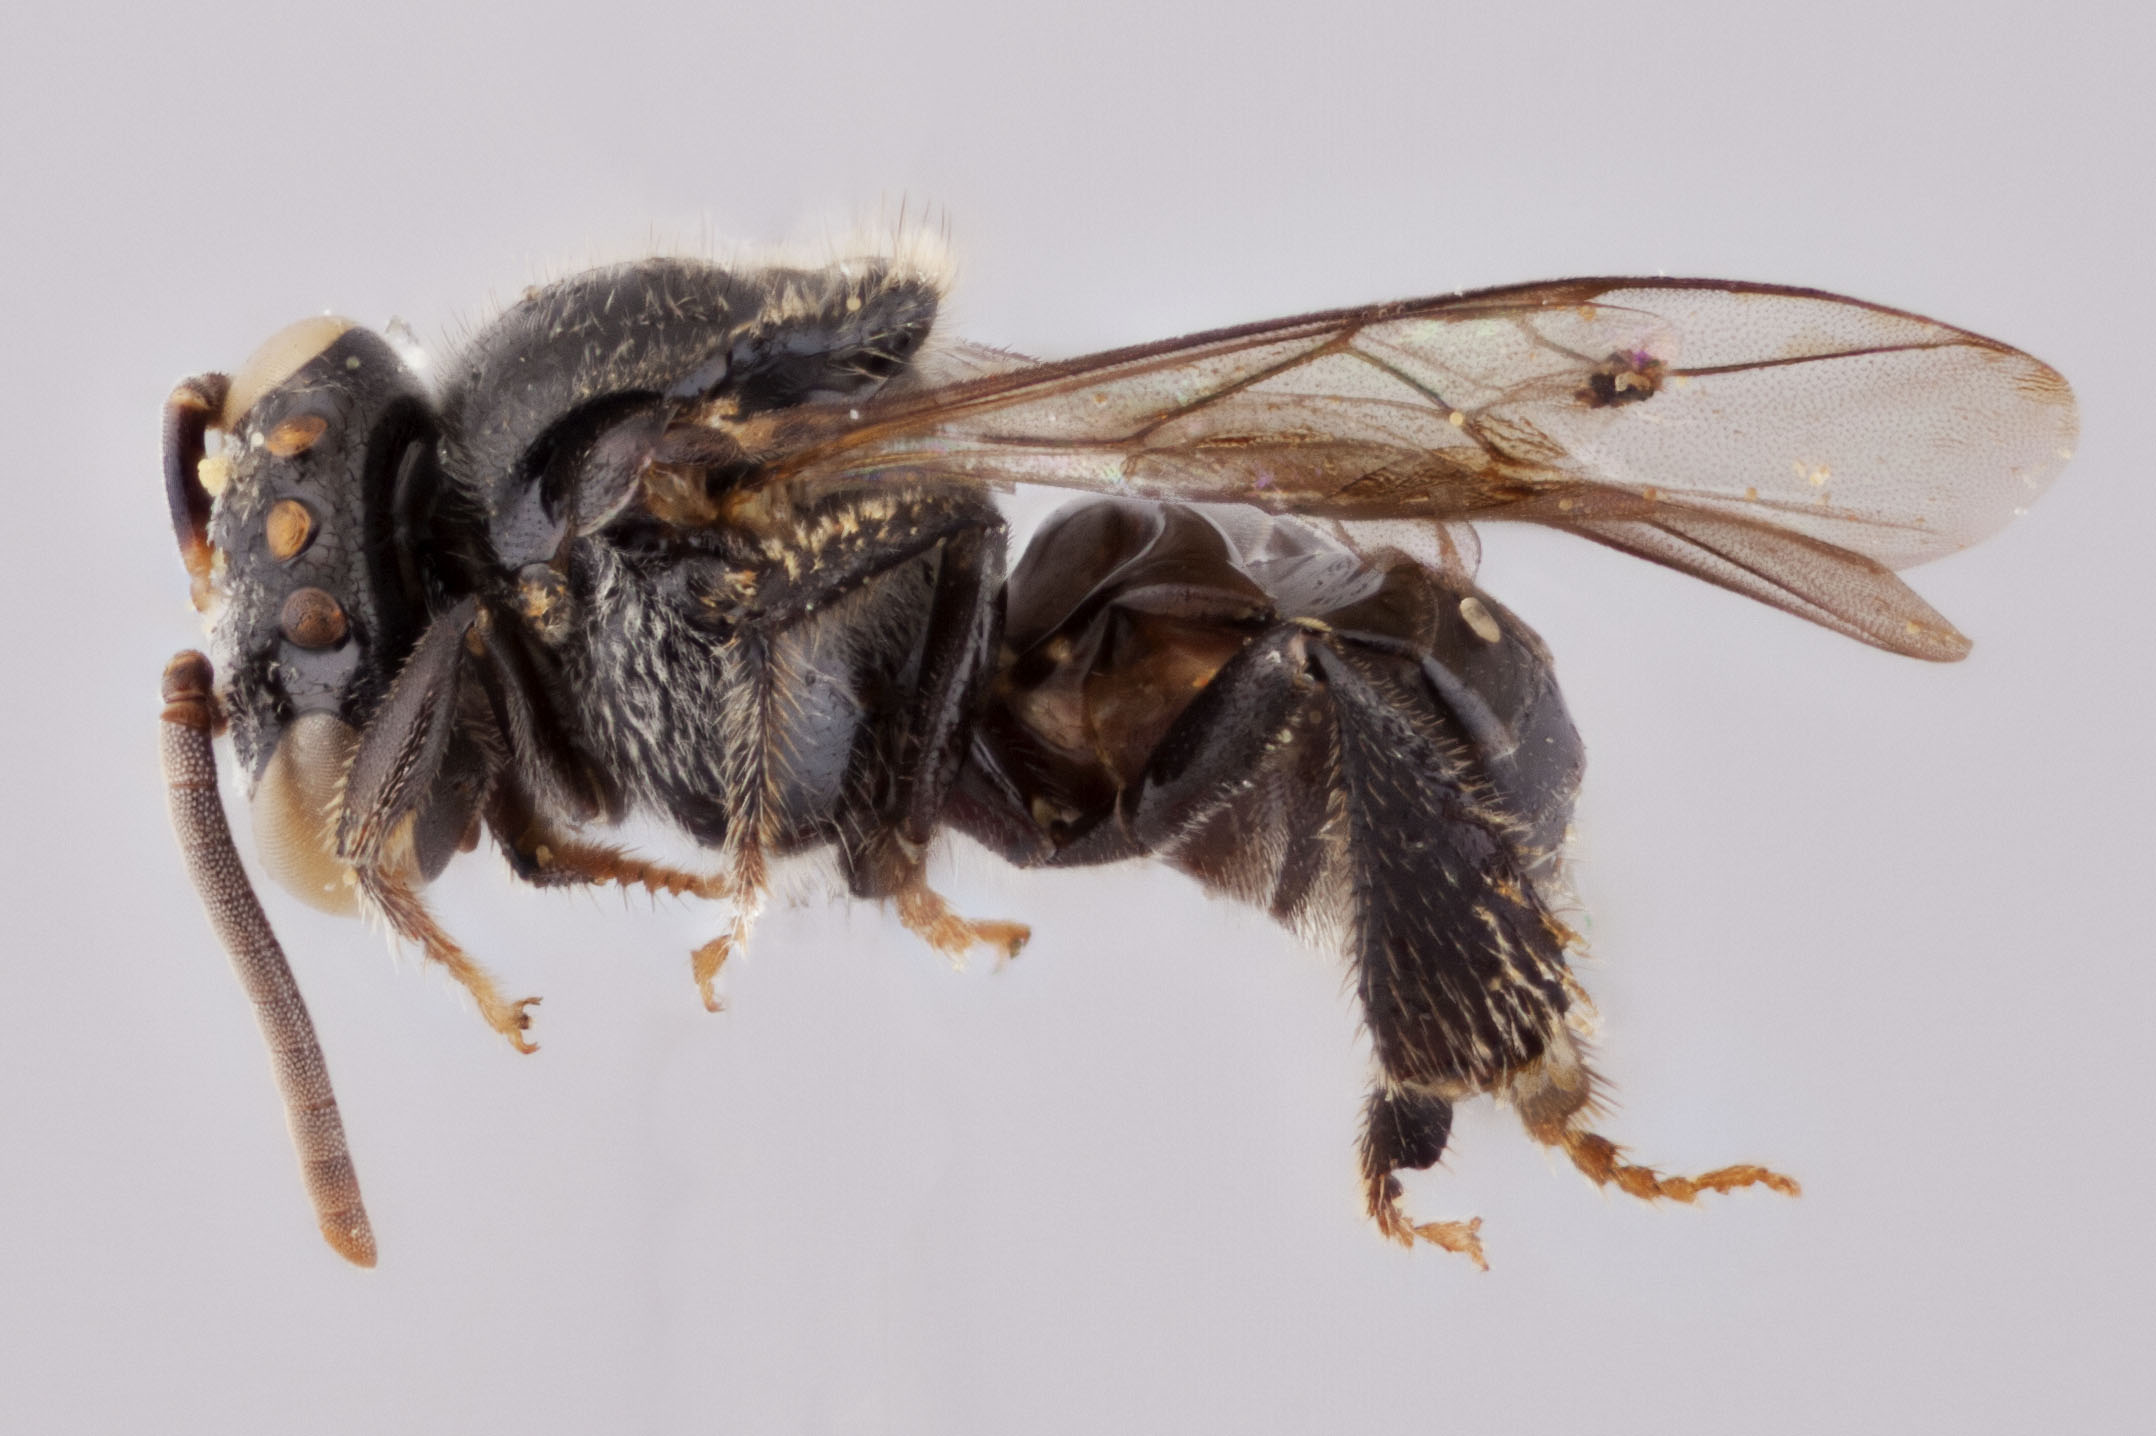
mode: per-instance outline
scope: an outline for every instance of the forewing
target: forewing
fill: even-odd
[[[1959,657],[1967,642],[1889,572],[1950,552],[1994,532],[2041,493],[2069,457],[2077,431],[2072,392],[2054,371],[2015,349],[1924,318],[1812,291],[1711,281],[1623,279],[1567,281],[1304,316],[977,378],[850,415],[804,416],[777,471],[807,476],[903,469],[1174,500],[1225,500],[1340,520],[1501,518],[1547,523],[1653,559],[1887,648],[1931,658]]]

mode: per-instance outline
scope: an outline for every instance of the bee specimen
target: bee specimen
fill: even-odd
[[[1148,856],[1265,911],[1348,960],[1377,1059],[1360,1151],[1368,1212],[1385,1234],[1482,1257],[1476,1221],[1413,1222],[1396,1174],[1439,1160],[1457,1102],[1491,1093],[1593,1179],[1651,1199],[1793,1181],[1749,1164],[1678,1178],[1629,1162],[1590,1126],[1596,1084],[1574,1032],[1585,999],[1566,963],[1576,938],[1552,912],[1583,753],[1537,635],[1475,582],[1474,520],[1538,522],[1653,560],[1896,653],[1952,661],[1969,643],[1894,574],[1992,533],[2045,489],[2072,451],[2076,408],[2060,376],[2013,348],[1919,317],[1813,291],[1718,281],[1575,279],[1308,315],[1044,364],[939,335],[939,275],[901,256],[768,269],[654,258],[531,289],[425,384],[386,341],[341,319],[309,319],[279,334],[239,371],[180,383],[164,411],[166,495],[217,662],[185,652],[167,669],[163,734],[174,816],[203,901],[259,1006],[325,1236],[363,1265],[376,1251],[307,1014],[223,824],[210,736],[229,731],[265,870],[309,904],[372,914],[456,977],[500,1035],[527,1052],[530,1017],[433,919],[420,892],[455,854],[488,840],[534,886],[616,882],[722,901],[727,915],[690,965],[707,1007],[780,858],[816,852],[938,950],[1019,950],[1024,927],[956,915],[923,879],[929,846],[950,827],[1019,865],[1077,867]],[[1085,489],[1010,566],[994,491],[1018,482]],[[638,857],[607,838],[632,813],[676,826],[709,861],[678,866]]]

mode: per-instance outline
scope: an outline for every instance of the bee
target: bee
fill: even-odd
[[[321,1229],[340,1254],[368,1266],[376,1252],[319,1044],[225,822],[211,738],[229,733],[264,871],[306,904],[372,916],[458,980],[494,1031],[528,1053],[534,998],[511,999],[432,917],[422,891],[456,854],[489,842],[529,885],[624,884],[723,904],[689,971],[709,1009],[782,859],[815,854],[937,950],[1018,953],[1026,927],[956,914],[923,877],[938,834],[955,829],[1023,868],[1159,859],[1346,959],[1376,1058],[1359,1151],[1366,1210],[1386,1237],[1482,1257],[1478,1220],[1413,1221],[1397,1174],[1439,1161],[1457,1103],[1490,1094],[1590,1178],[1650,1200],[1797,1183],[1757,1164],[1676,1177],[1631,1161],[1600,1133],[1561,864],[1584,755],[1538,635],[1477,583],[1474,521],[1535,522],[1646,558],[1895,653],[1950,662],[1970,644],[1895,573],[1991,534],[2040,495],[2070,457],[2078,420],[2065,380],[2016,349],[1912,314],[1800,288],[1670,278],[1565,280],[1311,314],[1042,364],[938,332],[943,277],[906,255],[759,269],[664,257],[595,270],[527,291],[426,382],[385,339],[342,319],[309,318],[274,337],[238,371],[182,381],[163,410],[164,480],[178,542],[216,657],[185,651],[165,671],[162,737],[170,804],[193,881],[260,1014]],[[1009,566],[997,492],[1022,482],[1083,490]],[[632,815],[678,828],[699,858],[674,864],[630,851],[612,833]]]

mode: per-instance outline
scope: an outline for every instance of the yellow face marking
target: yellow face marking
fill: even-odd
[[[270,453],[281,458],[288,458],[304,452],[320,439],[327,428],[327,420],[317,415],[303,415],[284,421],[268,434],[265,443]]]
[[[294,499],[282,499],[273,506],[266,519],[266,539],[270,554],[279,561],[287,561],[303,551],[313,536],[314,522],[311,514],[304,504]]]
[[[205,456],[197,465],[197,479],[204,491],[213,498],[219,496],[230,482],[231,460],[227,454],[219,453]]]
[[[267,340],[238,371],[229,387],[218,426],[229,432],[236,431],[247,413],[262,396],[276,388],[355,325],[349,320],[332,316],[315,316],[294,323]]]
[[[357,732],[327,713],[310,713],[295,720],[279,743],[250,804],[257,845],[267,871],[284,888],[322,911],[347,914],[357,910],[356,874],[335,855],[334,834],[343,776],[357,742]]]

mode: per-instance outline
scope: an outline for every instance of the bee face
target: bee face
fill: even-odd
[[[435,425],[427,391],[383,339],[338,317],[299,320],[264,344],[231,379],[214,419],[224,443],[195,464],[195,481],[211,500],[206,537],[212,556],[212,642],[223,681],[219,695],[240,762],[250,781],[258,848],[270,874],[309,904],[346,914],[355,910],[354,880],[334,841],[342,786],[361,729],[423,625],[424,607],[409,531],[400,534],[399,497],[409,511],[431,471]]]

